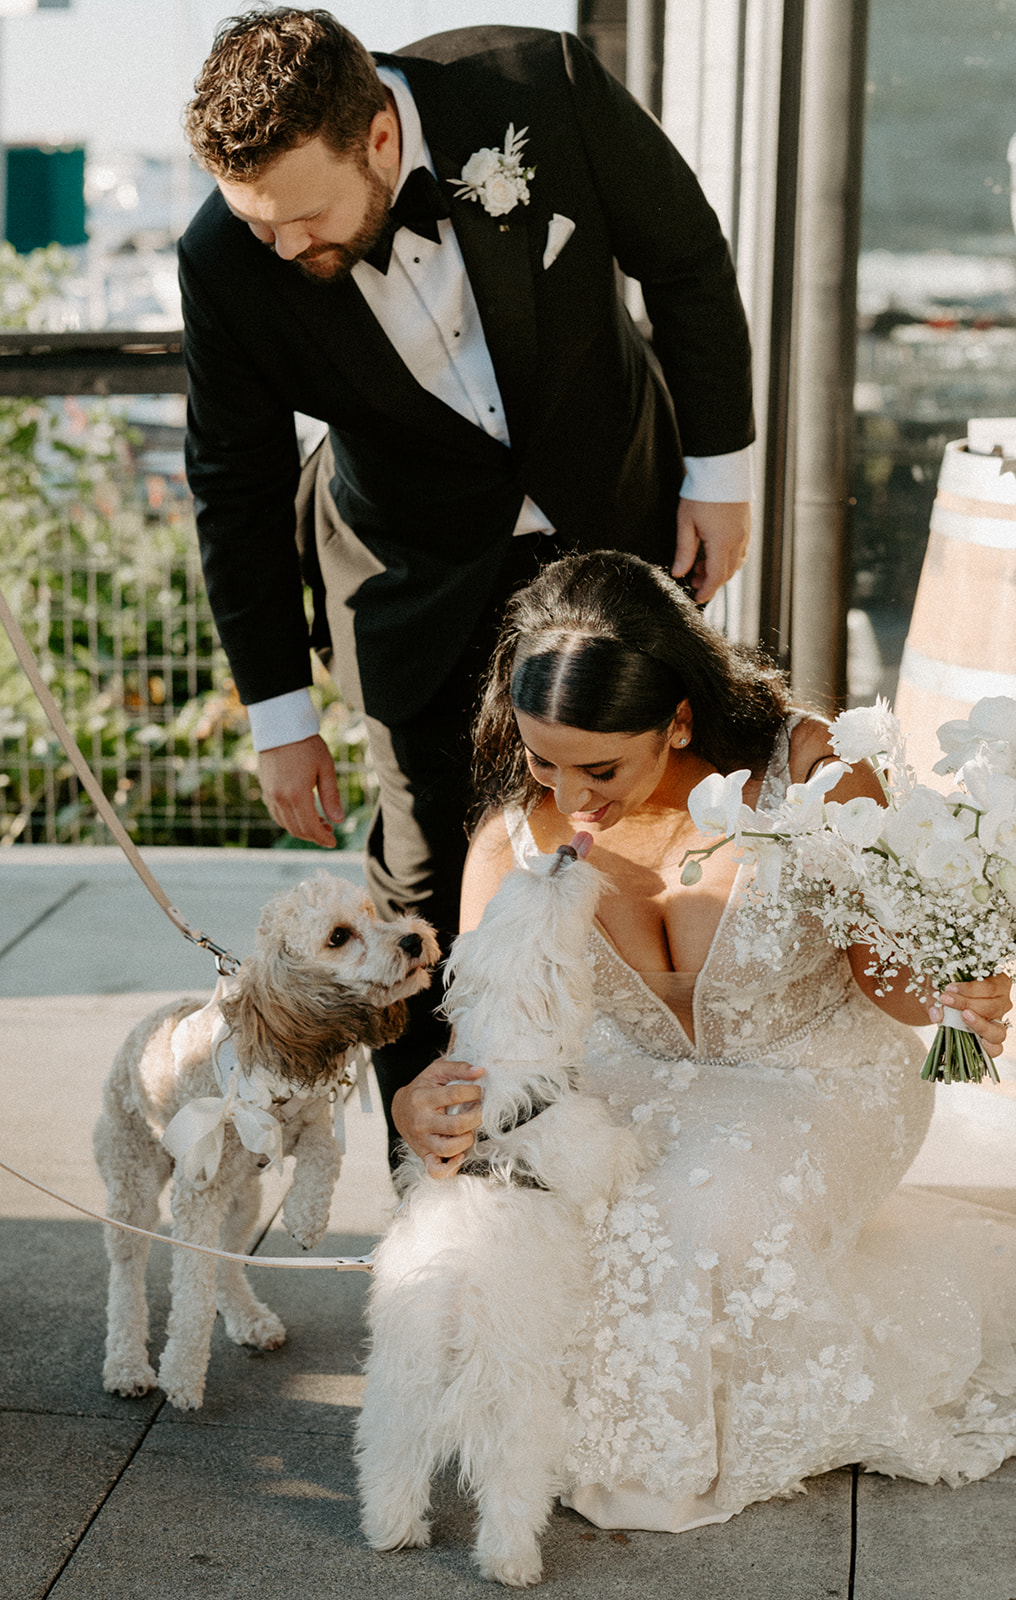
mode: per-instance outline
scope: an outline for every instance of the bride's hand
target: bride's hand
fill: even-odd
[[[428,1173],[435,1177],[448,1177],[455,1174],[473,1143],[473,1132],[481,1123],[481,1088],[478,1080],[483,1076],[483,1069],[442,1058],[433,1063],[393,1096],[392,1117],[398,1131],[409,1147],[422,1158]],[[460,1108],[449,1115],[447,1109],[450,1105]]]
[[[1005,1044],[1008,1026],[1003,1020],[1012,1006],[1011,980],[1006,974],[997,974],[989,978],[947,985],[937,1001],[929,1010],[931,1021],[936,1024],[943,1021],[943,1006],[960,1012],[964,1021],[981,1039],[988,1054],[995,1057],[1001,1054]]]

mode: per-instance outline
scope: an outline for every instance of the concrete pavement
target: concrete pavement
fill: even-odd
[[[0,1172],[0,1600],[189,1600],[196,1596],[297,1600],[490,1596],[497,1591],[474,1575],[469,1558],[471,1515],[449,1477],[439,1487],[434,1549],[379,1557],[366,1550],[358,1533],[350,1441],[359,1398],[365,1278],[359,1274],[251,1270],[257,1289],[288,1323],[289,1341],[270,1356],[237,1349],[216,1329],[205,1406],[197,1413],[176,1413],[158,1393],[133,1402],[105,1395],[100,1384],[106,1271],[100,1226]],[[179,937],[116,851],[31,847],[0,852],[0,1066],[4,1088],[0,1157],[97,1211],[104,1199],[89,1147],[102,1081],[119,1042],[135,1020],[168,995],[211,992],[212,960]],[[547,1599],[684,1596],[693,1600],[1011,1600],[1016,1596],[1016,1462],[990,1479],[956,1492],[840,1470],[812,1482],[807,1495],[750,1508],[732,1522],[679,1536],[604,1533],[566,1510],[555,1513],[544,1545]],[[258,908],[271,893],[319,866],[303,852],[149,851],[156,872],[188,920],[241,956],[249,949]],[[910,1178],[1016,1209],[1016,1063],[1002,1092],[941,1091],[933,1132]],[[391,1211],[380,1112],[365,1117],[354,1098],[348,1109],[348,1153],[321,1255],[361,1253],[370,1247]],[[154,1246],[150,1272],[153,1344],[162,1341],[167,1305],[168,1247]],[[261,1254],[292,1254],[292,1242],[274,1219],[282,1187],[265,1182]],[[326,864],[355,878],[363,877],[357,857],[339,856]]]

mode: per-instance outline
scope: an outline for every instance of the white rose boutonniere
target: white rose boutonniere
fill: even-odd
[[[447,180],[458,185],[455,198],[479,201],[492,217],[506,216],[518,204],[528,204],[530,197],[528,183],[534,177],[535,168],[522,165],[521,152],[527,141],[527,128],[517,131],[511,123],[506,131],[503,151],[485,147],[474,153],[462,168],[460,179]]]

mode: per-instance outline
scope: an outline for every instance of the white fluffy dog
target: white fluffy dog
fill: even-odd
[[[476,931],[460,936],[453,951],[446,1009],[454,1027],[454,1056],[483,1068],[483,1124],[470,1157],[456,1178],[431,1179],[418,1167],[415,1184],[376,1255],[370,1300],[371,1343],[366,1396],[357,1432],[363,1527],[375,1550],[429,1544],[430,1477],[439,1466],[458,1456],[461,1484],[473,1493],[480,1509],[475,1554],[483,1575],[517,1587],[539,1582],[542,1572],[539,1540],[560,1482],[567,1427],[567,1352],[587,1300],[589,1273],[584,1214],[591,1203],[611,1199],[639,1170],[639,1147],[632,1132],[613,1125],[605,1104],[578,1091],[584,1038],[593,1016],[593,978],[585,947],[603,880],[580,856],[592,841],[580,834],[571,846],[506,876]]]
[[[136,1026],[119,1050],[104,1089],[103,1110],[95,1130],[95,1156],[107,1186],[108,1216],[149,1229],[156,1227],[159,1195],[173,1172],[173,1235],[240,1254],[246,1251],[257,1219],[259,1170],[293,1152],[297,1160],[283,1218],[298,1243],[310,1249],[325,1231],[341,1157],[333,1132],[333,1106],[352,1051],[398,1038],[405,1025],[405,998],[428,985],[439,950],[431,928],[416,918],[381,922],[363,891],[344,879],[323,872],[270,900],[259,921],[255,951],[233,979],[221,980],[211,1003],[185,999],[161,1008]],[[171,1312],[158,1378],[147,1360],[148,1310],[144,1282],[149,1240],[107,1226],[106,1243],[110,1266],[104,1387],[113,1393],[139,1395],[159,1384],[177,1408],[198,1408],[202,1402],[217,1302],[231,1340],[265,1350],[279,1347],[286,1337],[281,1320],[254,1296],[240,1263],[218,1261],[206,1255],[180,1248],[173,1252]]]

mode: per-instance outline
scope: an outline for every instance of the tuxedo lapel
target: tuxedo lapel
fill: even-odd
[[[528,206],[519,205],[504,217],[491,217],[479,202],[453,197],[465,163],[478,148],[503,148],[507,122],[494,123],[490,109],[450,94],[440,82],[441,68],[430,62],[391,58],[391,64],[404,72],[409,81],[438,179],[449,196],[451,219],[478,309],[505,410],[513,450],[519,451],[529,437],[537,358],[535,294],[530,232],[534,220]]]
[[[512,447],[519,452],[529,437],[537,355],[535,303],[527,223],[519,206],[505,218],[493,218],[477,202],[451,199],[451,217],[481,320],[505,410]],[[431,152],[440,177],[458,179],[463,164]]]

